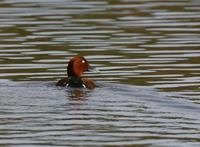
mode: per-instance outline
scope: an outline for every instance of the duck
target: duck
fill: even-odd
[[[56,84],[56,86],[69,87],[77,88],[81,88],[94,89],[96,86],[95,82],[92,80],[91,79],[82,77],[83,73],[90,70],[90,66],[87,60],[82,56],[74,56],[73,59],[72,57],[68,63],[67,70],[67,77],[60,79]]]

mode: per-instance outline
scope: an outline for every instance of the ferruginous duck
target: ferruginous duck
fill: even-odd
[[[79,56],[75,56],[69,61],[67,69],[67,73],[68,77],[64,78],[63,78],[57,82],[56,86],[60,86],[64,87],[64,86],[68,87],[83,88],[94,89],[96,86],[94,82],[90,79],[81,77],[84,72],[89,70],[89,66],[90,68],[88,61],[83,57]]]

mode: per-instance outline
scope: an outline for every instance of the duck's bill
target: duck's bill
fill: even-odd
[[[89,72],[98,72],[100,71],[96,68],[92,66],[89,66],[88,71]]]

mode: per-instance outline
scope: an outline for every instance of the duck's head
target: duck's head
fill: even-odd
[[[68,77],[81,77],[81,76],[84,72],[89,70],[89,64],[88,62],[84,57],[80,56],[76,56],[74,57],[70,60],[68,64],[67,71]]]

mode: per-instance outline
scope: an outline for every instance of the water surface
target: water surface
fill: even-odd
[[[143,147],[152,146],[199,146],[200,124],[199,117],[200,55],[200,21],[200,2],[196,0],[108,0],[2,0],[0,4],[0,106],[0,145],[5,146],[105,146],[139,146]],[[54,87],[55,81],[66,75],[66,64],[73,55],[81,55],[86,57],[92,65],[102,72],[87,73],[87,76],[97,81],[98,87],[94,91],[66,89]]]

